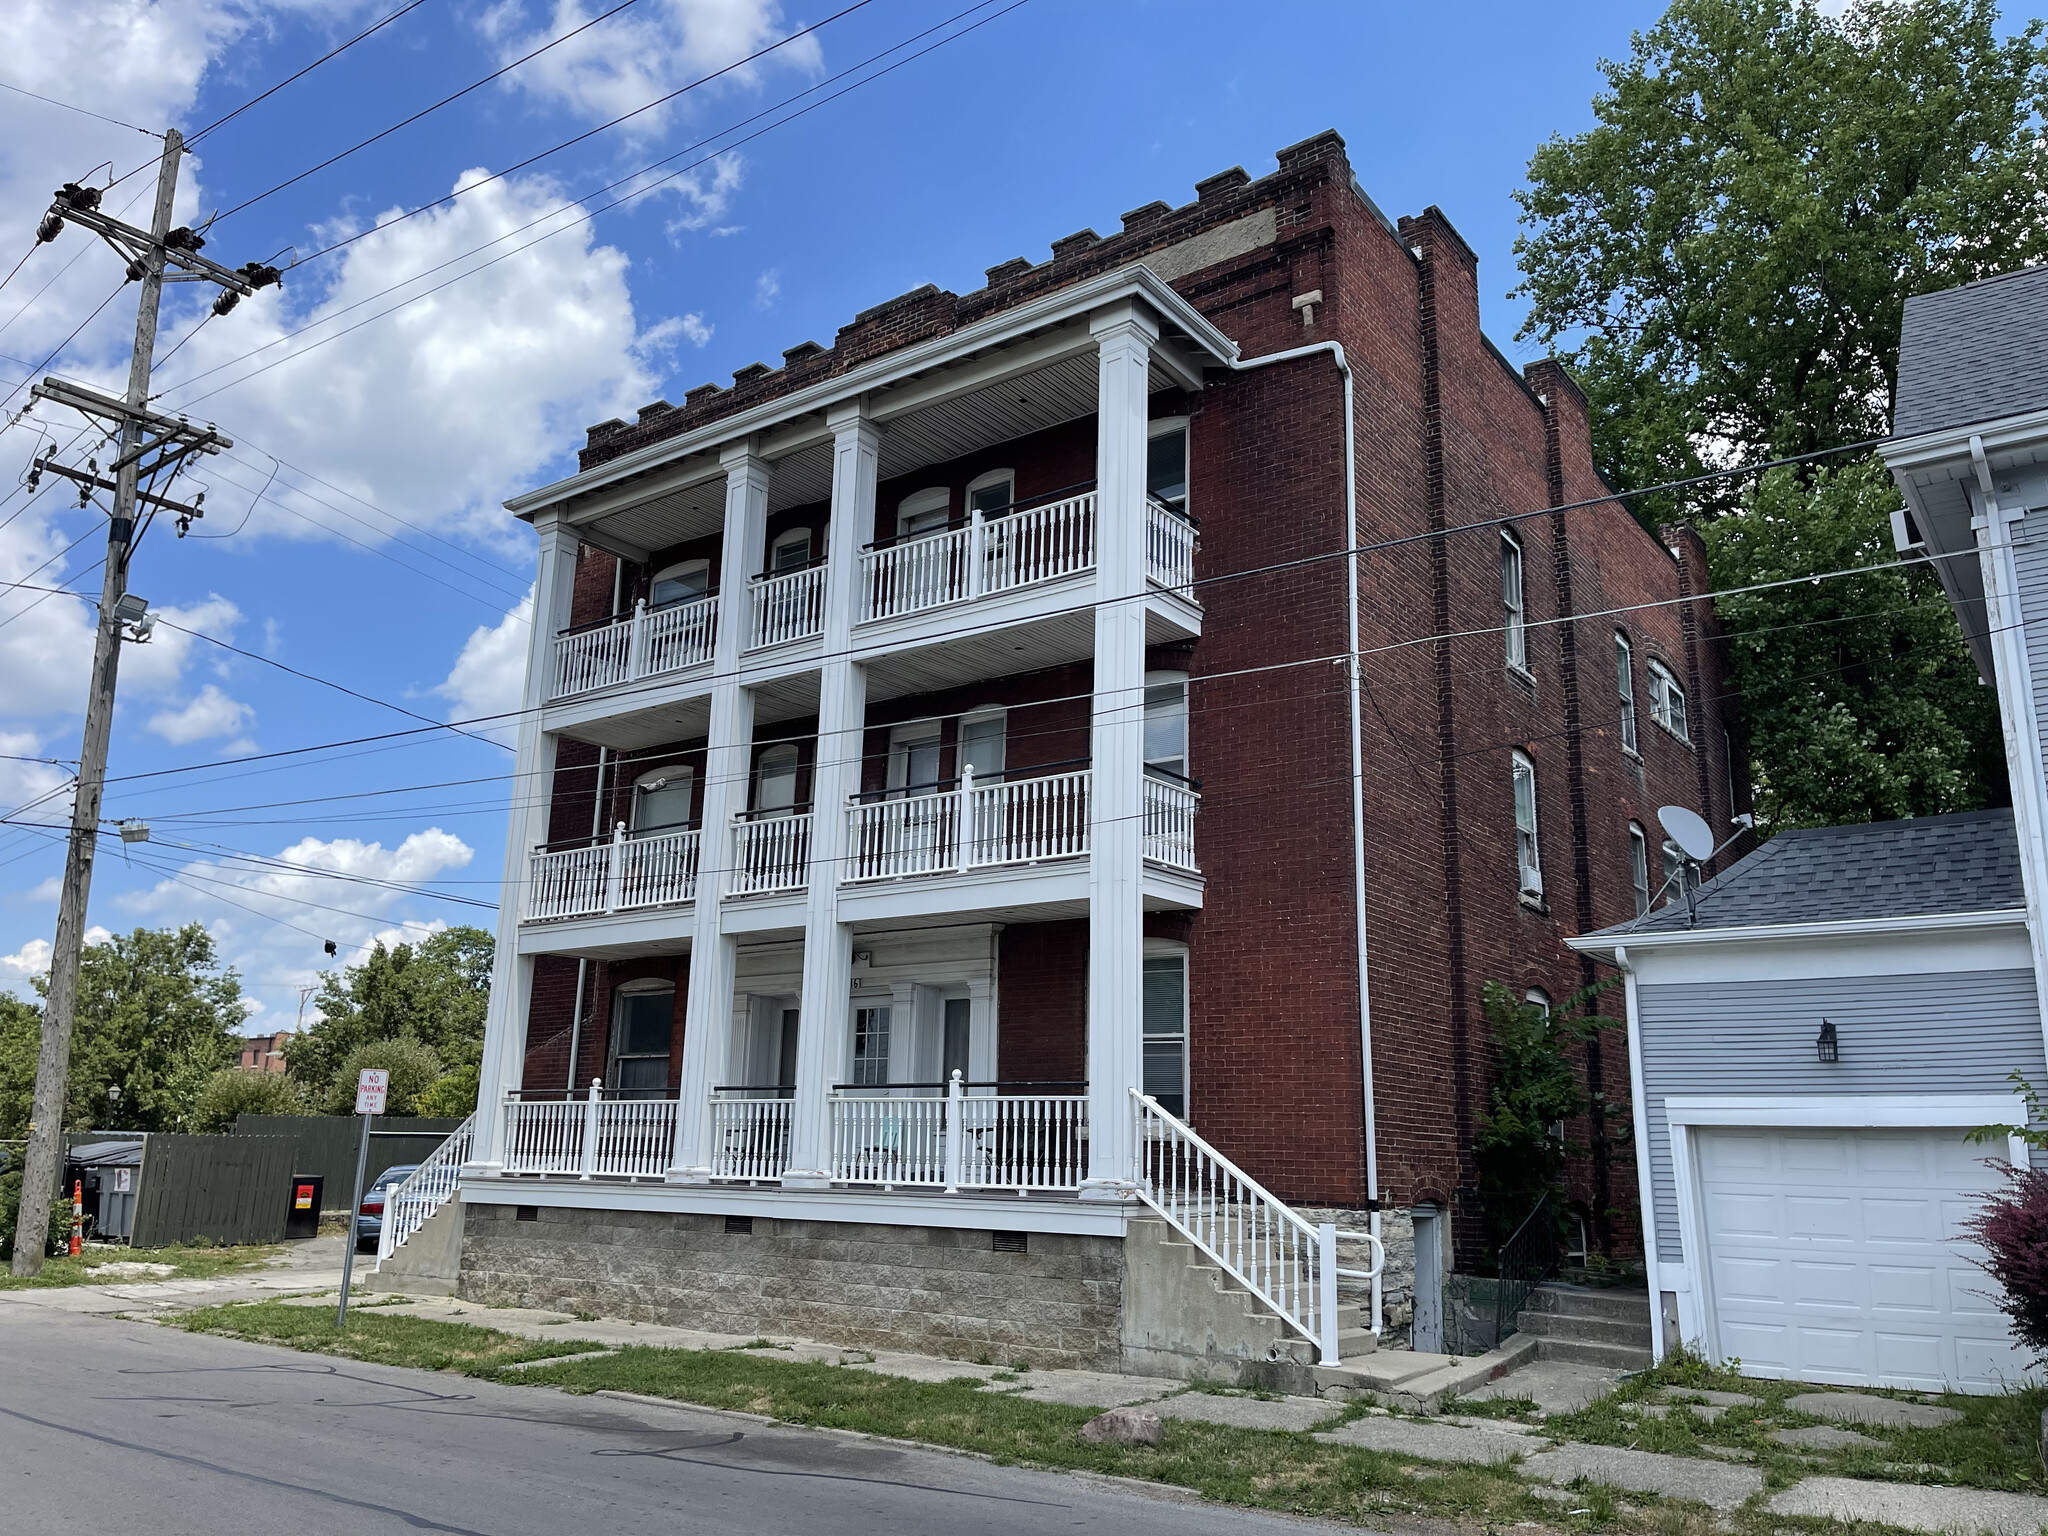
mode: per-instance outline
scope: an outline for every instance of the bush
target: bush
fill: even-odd
[[[367,1067],[386,1070],[389,1074],[386,1114],[407,1116],[417,1113],[417,1101],[442,1075],[442,1060],[433,1049],[412,1036],[403,1036],[366,1043],[349,1052],[340,1062],[328,1084],[320,1107],[329,1114],[353,1113],[359,1072]]]
[[[1980,1244],[1986,1255],[1979,1263],[1999,1284],[2003,1293],[1995,1301],[2009,1319],[2015,1336],[2048,1360],[2048,1171],[1994,1160],[1992,1166],[2003,1176],[2006,1188],[1989,1200],[1981,1211],[1964,1223],[1964,1230]]]
[[[12,1262],[22,1186],[19,1149],[12,1149],[16,1154],[6,1172],[0,1172],[0,1262]],[[45,1254],[57,1252],[68,1243],[71,1219],[71,1200],[68,1192],[60,1197],[52,1196],[45,1238]]]
[[[439,1078],[419,1097],[414,1106],[414,1114],[427,1117],[466,1118],[476,1109],[480,1078],[478,1065],[466,1064],[456,1067]]]
[[[192,1111],[192,1128],[199,1133],[232,1132],[240,1114],[294,1115],[308,1112],[301,1090],[283,1074],[244,1068],[229,1068],[215,1072],[203,1084]]]

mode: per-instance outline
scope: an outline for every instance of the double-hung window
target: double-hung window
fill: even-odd
[[[1512,770],[1516,847],[1520,890],[1525,896],[1540,898],[1543,890],[1538,833],[1536,772],[1533,762],[1526,754],[1516,750],[1512,755]]]
[[[889,1006],[859,1007],[855,1012],[850,1081],[859,1086],[882,1086],[890,1082],[889,1069],[891,1022],[891,1010]]]
[[[1171,672],[1148,672],[1145,681],[1144,706],[1144,758],[1147,771],[1185,782],[1188,778],[1188,683],[1186,674]]]
[[[1647,838],[1643,826],[1631,820],[1628,828],[1632,886],[1636,916],[1640,917],[1648,913],[1652,905]]]
[[[1152,423],[1148,438],[1147,490],[1151,497],[1178,512],[1185,512],[1188,496],[1188,434],[1185,420],[1175,419]]]
[[[1634,689],[1632,645],[1626,636],[1618,631],[1615,636],[1615,646],[1622,746],[1626,752],[1634,753],[1638,750],[1636,705]]]
[[[1527,672],[1527,643],[1524,580],[1524,550],[1514,533],[1503,530],[1500,555],[1505,659],[1509,669]]]
[[[1682,687],[1668,667],[1653,659],[1648,664],[1651,692],[1652,721],[1681,740],[1689,740],[1686,697]]]
[[[1188,1024],[1187,954],[1183,952],[1148,954],[1143,960],[1143,1091],[1173,1115],[1187,1117]]]
[[[629,982],[615,993],[611,1085],[615,1091],[632,1094],[660,1093],[667,1088],[674,1031],[675,987],[669,982],[651,981]]]
[[[1667,840],[1662,844],[1662,866],[1663,882],[1660,893],[1664,901],[1683,898],[1686,888],[1685,883],[1688,873],[1688,861],[1682,849],[1674,842]]]

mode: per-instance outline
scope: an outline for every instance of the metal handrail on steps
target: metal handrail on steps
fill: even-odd
[[[1322,1365],[1336,1365],[1340,1361],[1338,1279],[1374,1279],[1385,1266],[1384,1247],[1373,1233],[1341,1230],[1333,1223],[1312,1224],[1256,1182],[1157,1101],[1134,1088],[1130,1090],[1134,1120],[1134,1193],[1154,1212],[1286,1323],[1316,1346]],[[1369,1243],[1373,1257],[1369,1270],[1343,1269],[1336,1264],[1339,1241]]]
[[[1556,1269],[1559,1261],[1556,1217],[1552,1209],[1552,1191],[1546,1190],[1509,1239],[1499,1248],[1494,1346],[1498,1347],[1517,1325],[1516,1320],[1531,1293]]]
[[[454,1195],[461,1167],[469,1155],[475,1119],[473,1112],[411,1175],[387,1193],[380,1229],[375,1269],[381,1269],[382,1264]],[[356,1213],[350,1212],[351,1229]]]

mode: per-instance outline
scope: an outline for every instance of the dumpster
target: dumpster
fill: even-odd
[[[66,1189],[74,1178],[82,1187],[82,1204],[91,1230],[103,1241],[128,1240],[132,1234],[144,1144],[142,1138],[95,1142],[73,1146],[68,1152]]]
[[[291,1194],[284,1235],[288,1239],[317,1237],[324,1191],[324,1174],[295,1174],[292,1179]]]

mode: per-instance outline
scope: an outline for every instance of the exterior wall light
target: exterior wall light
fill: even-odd
[[[1816,1043],[1818,1061],[1822,1063],[1834,1063],[1839,1061],[1839,1043],[1837,1027],[1831,1022],[1823,1019]]]

